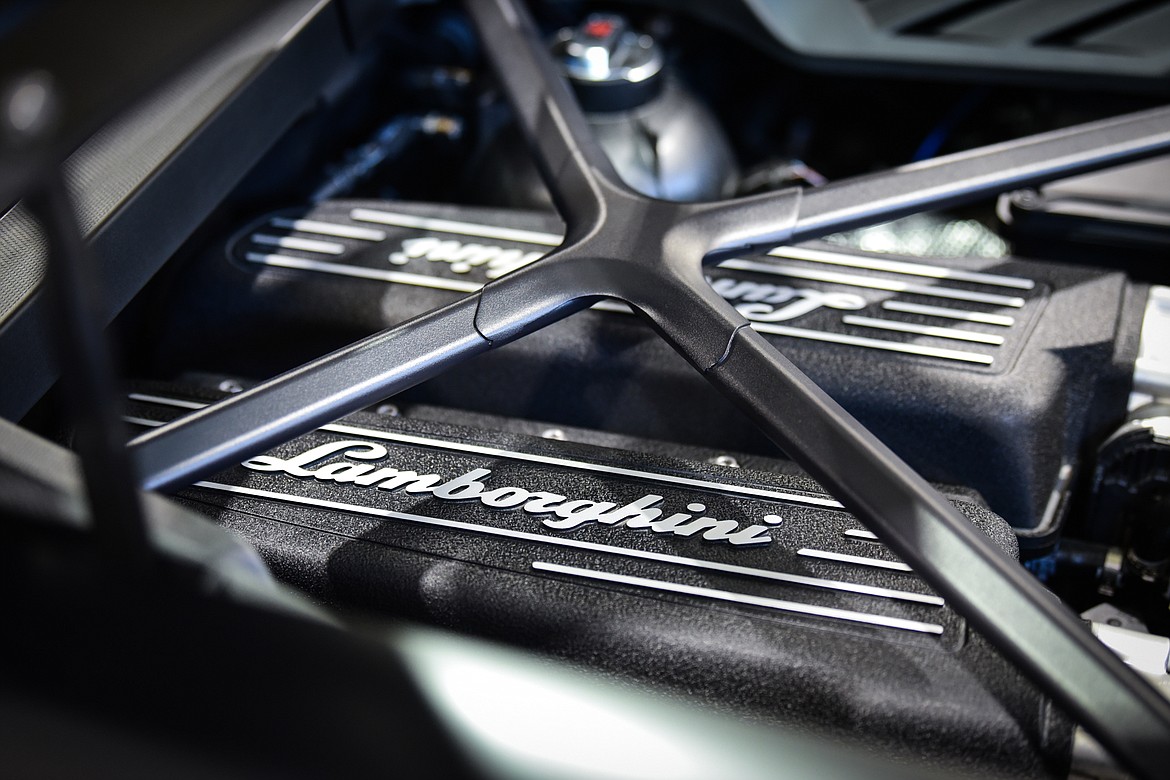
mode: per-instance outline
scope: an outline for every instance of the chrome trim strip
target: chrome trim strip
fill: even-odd
[[[209,403],[189,401],[141,393],[128,393],[127,397],[132,400],[172,407],[193,410],[203,409],[210,405]]]
[[[869,255],[863,256],[799,247],[782,247],[769,251],[770,256],[878,271],[941,279],[947,279],[1031,291],[1035,286],[1035,281],[1025,278],[956,269],[922,263],[901,261],[879,258]]]
[[[446,278],[326,262],[277,254],[266,254],[249,252],[244,255],[247,261],[274,267],[323,272],[352,277],[370,279],[464,293],[473,293],[482,289],[482,284]]]
[[[720,267],[736,270],[742,270],[863,288],[922,295],[1018,308],[1023,308],[1024,298],[905,282],[881,278],[810,269],[785,264],[735,259],[720,262]]]
[[[878,568],[907,572],[913,571],[906,563],[890,561],[827,551],[810,548],[803,548],[797,551],[798,556],[815,558]]]
[[[345,245],[334,242],[311,239],[300,238],[293,236],[275,236],[266,234],[256,233],[250,236],[250,240],[256,244],[264,246],[272,246],[287,249],[333,255],[340,255],[344,253]]]
[[[609,545],[562,537],[551,536],[390,510],[207,481],[199,481],[194,486],[216,491],[355,514],[398,520],[432,526],[610,554],[785,583],[918,603],[933,606],[942,606],[944,602],[937,596],[784,573]]]
[[[917,355],[981,364],[990,366],[994,361],[993,357],[985,354],[925,346],[911,343],[889,341],[845,334],[799,328],[788,326],[751,322],[751,326],[759,332],[853,346],[858,346]]]
[[[484,285],[480,283],[456,279],[326,262],[276,254],[249,253],[244,256],[247,261],[270,266],[329,273],[345,276],[383,281],[400,284],[466,293],[478,292]],[[589,307],[595,310],[629,314],[633,313],[629,306],[618,301],[603,300]]]
[[[699,587],[645,578],[567,566],[539,561],[533,561],[532,568],[536,570],[662,591],[671,592],[775,610],[816,616],[931,634],[942,634],[944,629],[941,625],[884,616],[874,615],[829,607],[823,607],[715,589]]]
[[[918,314],[1006,327],[1013,327],[1016,322],[1015,318],[1007,315],[968,311],[895,300],[882,301],[882,309],[905,313]]]
[[[121,418],[124,422],[145,427],[161,427],[166,424],[165,422],[128,415],[123,415]]]
[[[878,541],[878,537],[870,531],[859,529],[850,529],[843,532],[843,536],[850,538],[867,540],[872,541]]]
[[[537,455],[466,443],[449,442],[425,437],[387,432],[334,423],[320,426],[320,430],[471,454],[498,457],[629,477],[655,482],[692,487],[712,491],[842,510],[842,505],[833,499],[708,481],[603,465],[557,457]],[[190,409],[200,409],[208,405],[185,401],[175,402],[168,398],[146,394],[132,393],[128,397],[133,400]]]
[[[853,315],[845,315],[841,318],[843,323],[848,325],[915,334],[947,339],[980,343],[998,346],[1004,345],[1004,336],[995,335],[960,329],[922,325],[892,320]]]
[[[274,227],[308,233],[375,242],[384,241],[387,234],[383,231],[369,228],[305,219],[291,219],[279,217],[274,217],[268,223]]]
[[[353,220],[393,226],[472,236],[554,247],[560,246],[564,240],[562,235],[542,232],[470,223],[358,208],[350,211],[350,216]]]

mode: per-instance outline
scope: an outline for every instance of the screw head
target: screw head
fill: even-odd
[[[244,388],[237,380],[227,379],[220,382],[218,386],[218,389],[223,392],[234,394],[242,392]]]

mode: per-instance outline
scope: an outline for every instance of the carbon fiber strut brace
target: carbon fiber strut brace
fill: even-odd
[[[752,329],[705,281],[701,267],[738,253],[814,237],[1151,155],[1170,147],[1170,109],[1159,109],[1044,134],[807,191],[791,190],[721,203],[685,204],[656,201],[626,188],[590,134],[584,117],[553,63],[525,9],[515,0],[469,0],[468,7],[567,228],[563,245],[537,262],[487,285],[482,291],[366,339],[170,425],[150,432],[131,443],[143,485],[155,489],[174,488],[437,375],[457,362],[540,329],[606,297],[622,299],[644,315],[663,338],[739,406],[778,444],[943,595],[953,607],[1018,664],[1134,772],[1153,779],[1170,763],[1170,705],[1090,634],[1080,620],[972,527],[958,511]]]

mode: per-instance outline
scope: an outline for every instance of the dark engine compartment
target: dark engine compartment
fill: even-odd
[[[940,771],[1027,777],[1095,776],[1083,731],[622,303],[605,302],[176,493],[178,502],[247,540],[279,580],[344,613],[415,621],[564,658],[627,684],[662,688],[727,717],[815,733]],[[775,346],[1107,639],[1117,628],[1159,642],[1170,634],[1170,384],[1166,368],[1170,157],[1118,168],[1106,182],[1090,175],[721,262],[707,269],[709,284]],[[561,242],[564,229],[465,11],[444,2],[399,3],[383,17],[354,2],[343,12],[357,56],[326,80],[314,98],[117,317],[111,329],[128,381],[126,419],[137,434],[468,294],[541,258]],[[546,2],[531,7],[616,169],[629,186],[664,200],[707,201],[825,183],[1165,103],[1167,77],[1070,76],[1059,69],[825,58],[787,45],[766,30],[779,4],[736,4],[723,16],[700,4]],[[67,444],[73,434],[56,391],[24,414],[24,426]],[[941,35],[968,22],[944,11],[906,23],[907,36]],[[589,75],[588,47],[609,47],[609,82]],[[1060,34],[1086,39],[1133,19],[1123,15]],[[894,12],[876,1],[867,12],[883,20]],[[967,4],[971,19],[999,4]]]

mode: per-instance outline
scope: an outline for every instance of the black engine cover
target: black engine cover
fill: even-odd
[[[1042,543],[1055,528],[1082,447],[1124,416],[1141,317],[1141,294],[1121,274],[1006,258],[925,261],[851,252],[819,243],[783,249],[770,256],[728,261],[710,273],[714,285],[788,356],[926,478],[976,489],[1028,542]],[[560,241],[560,222],[548,214],[407,203],[342,201],[265,216],[194,264],[178,285],[180,319],[164,319],[158,363],[173,373],[193,368],[263,378],[466,294],[519,265],[533,261]],[[708,447],[774,454],[775,448],[628,310],[608,302],[469,363],[409,393],[408,399],[505,416],[535,419]]]
[[[329,602],[404,616],[565,656],[621,676],[642,679],[698,697],[714,708],[800,728],[815,727],[857,743],[1010,776],[1056,775],[1066,769],[1071,727],[1030,684],[986,644],[913,573],[808,479],[774,472],[731,468],[622,450],[380,415],[365,411],[311,433],[198,484],[181,494],[188,504],[250,540],[280,577]],[[132,420],[143,426],[158,425],[215,398],[209,393],[153,385],[132,396]],[[1017,550],[1008,524],[964,497],[955,504],[1011,556]]]

